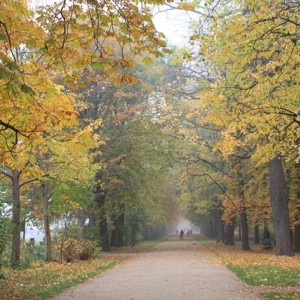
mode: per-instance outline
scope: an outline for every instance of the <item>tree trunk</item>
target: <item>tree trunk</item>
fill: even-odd
[[[90,206],[88,210],[88,227],[91,227],[92,228],[96,226],[96,215],[95,217],[94,207],[92,206]]]
[[[239,223],[238,226],[238,241],[242,241],[242,230],[241,223]],[[240,213],[240,217],[241,219],[241,215]]]
[[[300,224],[297,224],[294,229],[294,251],[296,252],[300,252]]]
[[[228,245],[234,245],[234,235],[235,221],[233,220],[231,224],[227,224],[226,226],[225,237],[225,244]]]
[[[42,202],[43,206],[43,221],[44,227],[45,247],[45,261],[49,263],[52,259],[52,241],[50,227],[49,208],[48,210],[49,205],[50,193],[50,186],[48,182],[42,182],[41,185]]]
[[[101,246],[102,250],[106,252],[111,250],[109,240],[109,234],[107,220],[105,209],[106,193],[98,182],[102,182],[103,177],[103,173],[101,171],[96,174],[95,178],[96,184],[93,191],[95,196],[95,200],[97,204],[99,209],[100,219],[99,224],[100,236]]]
[[[246,209],[244,208],[242,208],[242,210],[240,214],[241,223],[242,239],[242,250],[247,251],[251,250],[250,249],[249,242],[248,223]]]
[[[287,191],[286,183],[284,178],[283,169],[280,157],[276,157],[270,161],[269,165],[270,175],[270,189],[271,203],[273,216],[274,228],[276,244],[276,255],[280,255],[293,256],[292,246],[290,237],[289,220],[288,202]]]
[[[265,223],[263,230],[263,240],[268,239],[270,239],[270,232],[267,225]]]
[[[83,210],[82,209],[78,209],[77,212],[77,223],[78,229],[77,236],[78,240],[84,240],[85,238],[85,215]]]
[[[20,199],[20,172],[17,170],[13,170],[12,173],[12,183],[13,187],[12,192],[12,200],[13,204],[12,209],[12,222],[13,224],[12,243],[11,266],[15,269],[18,265],[20,260],[20,212],[21,208]]]
[[[100,220],[99,227],[100,225],[100,233],[101,247],[104,252],[112,251],[111,250],[109,241],[108,226],[107,221],[105,216],[101,216],[103,217]]]
[[[259,244],[260,242],[259,229],[259,225],[255,225],[254,230],[254,244]]]
[[[21,222],[20,229],[22,232],[22,239],[25,243],[26,237],[26,221],[25,219]]]
[[[124,211],[123,211],[115,218],[114,223],[114,227],[112,231],[111,240],[111,246],[116,247],[120,247],[124,246],[124,224]]]

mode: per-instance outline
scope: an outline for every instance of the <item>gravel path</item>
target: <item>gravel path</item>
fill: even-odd
[[[231,272],[223,266],[219,264],[212,254],[201,250],[201,246],[198,242],[195,246],[191,240],[180,241],[176,239],[163,242],[151,250],[131,256],[129,260],[103,273],[87,282],[67,290],[63,293],[53,298],[53,300],[90,300],[94,299],[105,300],[207,300],[252,300],[260,298],[253,291],[243,283]]]

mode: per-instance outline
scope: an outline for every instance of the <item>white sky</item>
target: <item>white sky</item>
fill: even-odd
[[[163,12],[155,13],[153,21],[158,31],[164,33],[166,37],[168,42],[172,45],[181,46],[188,41],[189,35],[188,37],[189,31],[189,24],[193,16],[184,11],[176,10],[170,10]],[[162,11],[168,7],[160,6],[160,11]],[[157,11],[157,9],[154,10]]]

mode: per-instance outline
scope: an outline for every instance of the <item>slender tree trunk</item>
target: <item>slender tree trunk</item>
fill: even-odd
[[[100,236],[101,246],[102,250],[106,252],[111,250],[109,240],[109,234],[107,220],[105,211],[106,191],[101,188],[100,184],[96,183],[94,190],[95,200],[97,204],[99,209],[100,219],[99,224]],[[95,177],[95,181],[98,182],[102,182],[103,176],[102,172],[98,172]]]
[[[237,173],[239,185],[239,191],[238,191],[241,203],[240,210],[240,221],[242,240],[242,250],[246,251],[250,251],[249,240],[248,218],[247,216],[246,203],[246,202],[244,190],[245,183],[243,174],[244,175],[242,167],[243,167],[241,162],[239,162],[237,166]]]
[[[21,208],[20,197],[20,172],[17,170],[13,170],[12,173],[12,183],[13,187],[12,196],[12,200],[13,204],[12,209],[12,221],[13,225],[12,242],[11,267],[15,268],[18,266],[20,259],[20,212]]]
[[[242,227],[240,222],[238,225],[238,241],[242,241]],[[240,218],[242,218],[241,215],[240,213]]]
[[[90,208],[89,206],[88,213],[88,227],[95,227],[96,225],[96,218],[94,210],[94,208],[92,205]]]
[[[109,240],[108,227],[107,221],[105,216],[104,215],[100,221],[100,225],[99,223],[100,228],[100,232],[101,246],[102,250],[105,252],[111,251]]]
[[[294,229],[294,251],[296,252],[300,252],[300,224],[297,224]]]
[[[84,240],[85,238],[85,215],[83,210],[82,209],[78,209],[77,212],[77,221],[78,231],[77,236],[78,240]]]
[[[42,182],[41,185],[42,202],[43,206],[43,221],[44,227],[45,247],[45,261],[49,263],[52,259],[52,242],[50,226],[49,209],[50,190],[50,186],[49,182]]]
[[[25,218],[21,223],[22,238],[22,239],[25,243],[26,237],[26,223]]]
[[[260,242],[259,229],[259,225],[255,225],[254,230],[254,244],[259,244]]]
[[[287,191],[286,183],[284,178],[283,169],[280,157],[276,157],[270,161],[269,165],[270,175],[270,192],[272,209],[274,226],[276,245],[276,255],[280,255],[293,256],[292,246],[290,237],[289,218],[288,204]]]
[[[270,239],[270,232],[267,225],[265,223],[263,230],[263,240],[268,239]]]
[[[250,249],[249,242],[248,223],[246,209],[247,208],[242,208],[242,210],[240,214],[241,223],[242,239],[242,250],[247,251],[251,250]]]

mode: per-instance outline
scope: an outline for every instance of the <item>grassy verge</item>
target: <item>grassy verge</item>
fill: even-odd
[[[249,285],[262,286],[260,285],[271,286],[296,286],[300,285],[300,273],[298,268],[285,268],[277,266],[269,265],[240,266],[230,264],[227,267],[246,283]]]
[[[24,270],[19,270],[8,273],[5,279],[0,280],[0,300],[21,299],[46,299],[61,292],[67,288],[74,286],[81,282],[85,281],[110,268],[122,262],[126,258],[114,257],[108,257],[100,256],[99,258],[86,261],[80,261],[72,263],[68,263],[62,264],[54,262],[46,264],[44,263],[34,264],[31,268]]]
[[[251,245],[252,251],[242,251],[240,243],[238,242],[233,246],[226,246],[222,244],[218,244],[214,241],[200,238],[199,241],[203,247],[207,249],[207,251],[212,252],[216,255],[220,262],[226,266],[248,285],[255,286],[257,291],[261,294],[262,299],[270,300],[279,299],[287,299],[289,300],[300,299],[300,256],[296,255],[295,257],[277,256],[272,252],[261,251],[261,245]]]
[[[262,294],[263,299],[270,300],[279,300],[277,299],[284,300],[299,300],[300,298],[300,293],[298,292],[290,292],[286,293],[266,293]]]

